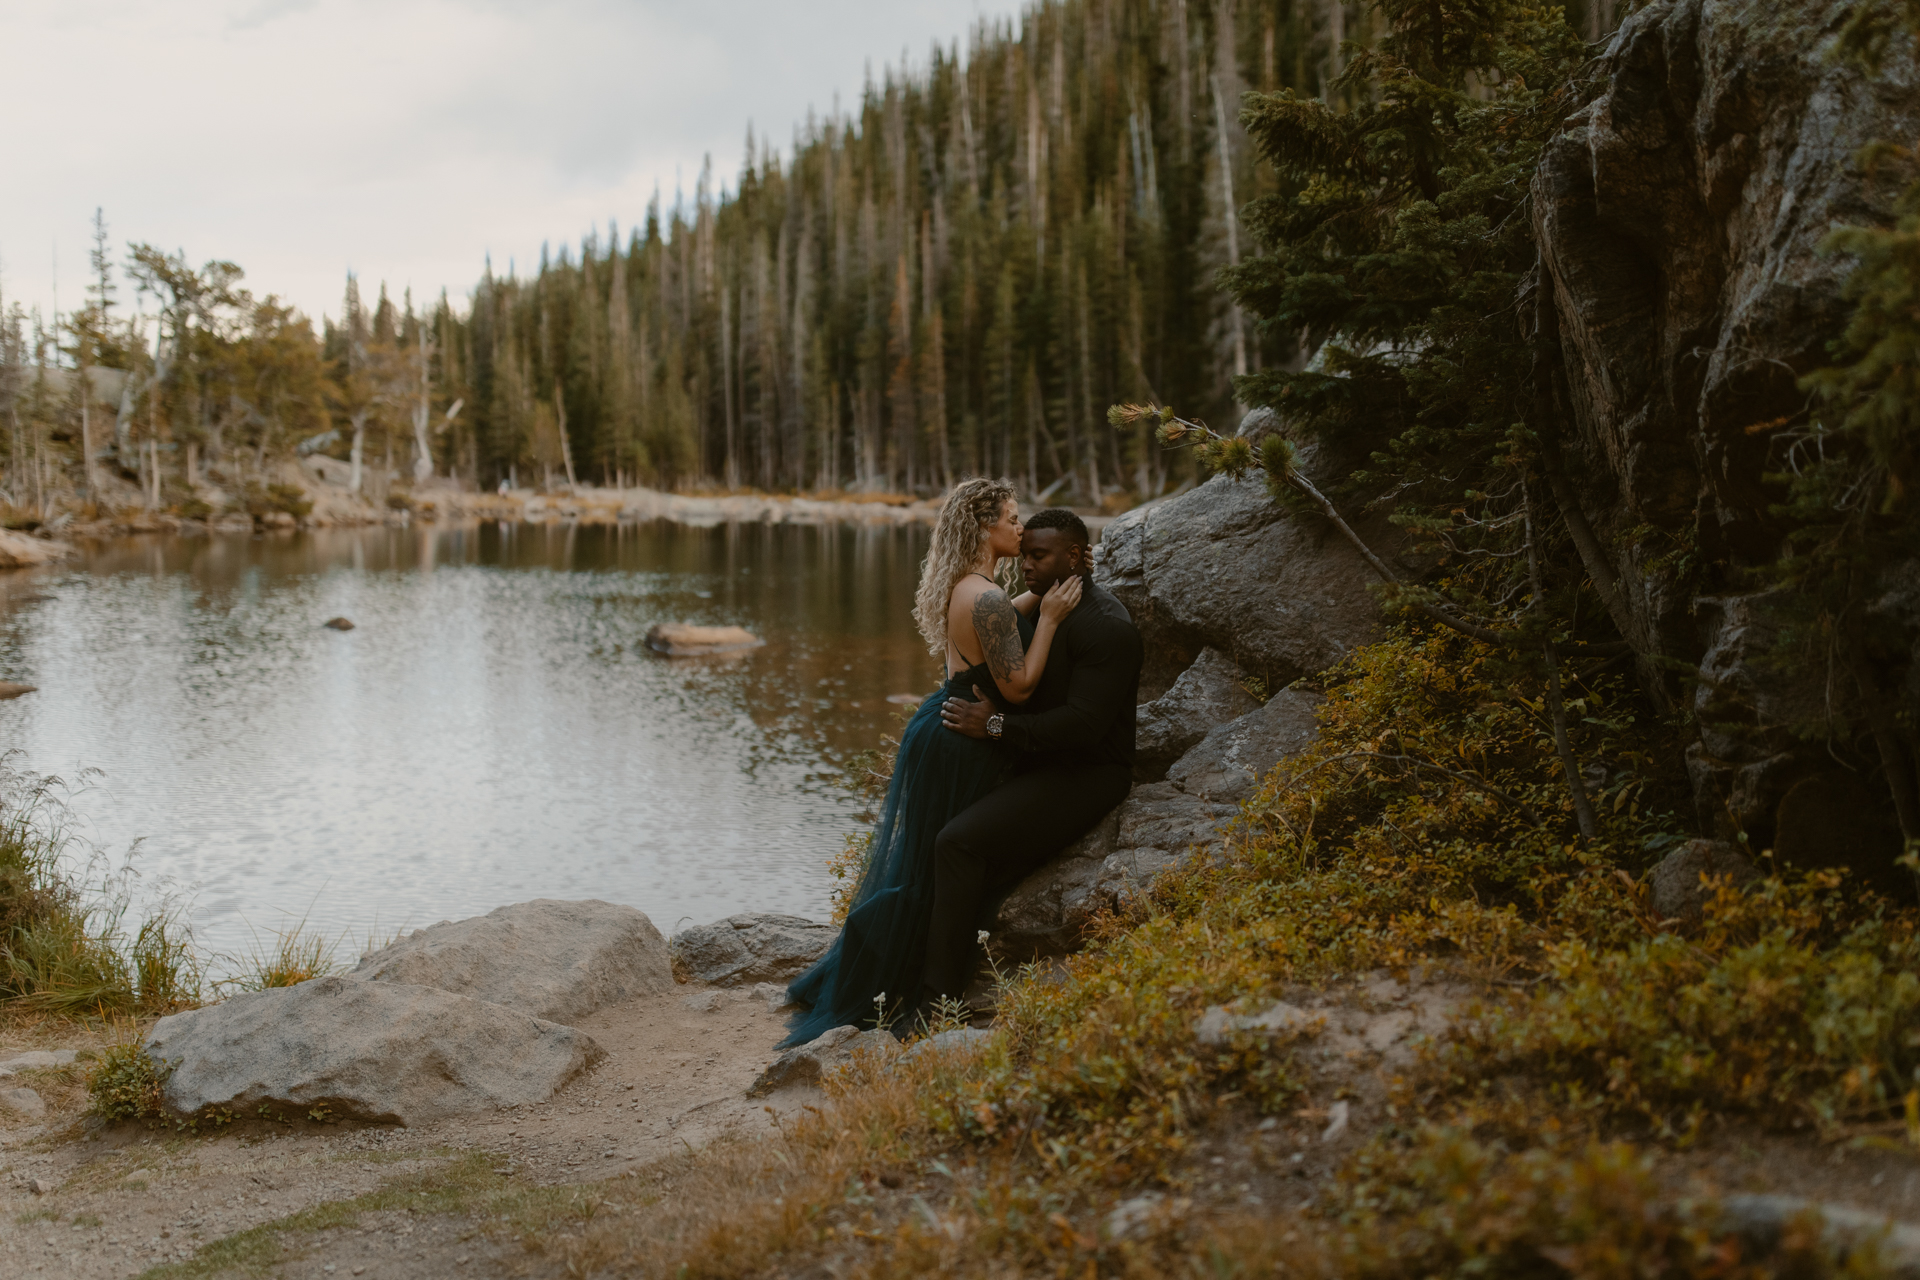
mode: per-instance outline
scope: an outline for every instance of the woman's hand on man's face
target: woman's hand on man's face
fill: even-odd
[[[1075,574],[1054,583],[1041,599],[1040,608],[1042,620],[1051,621],[1057,625],[1065,619],[1078,604],[1082,596],[1083,586],[1081,578]]]

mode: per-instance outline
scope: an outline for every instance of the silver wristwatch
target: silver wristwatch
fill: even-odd
[[[988,737],[997,741],[1002,737],[1005,723],[1004,714],[996,713],[989,716],[986,722],[985,730]]]

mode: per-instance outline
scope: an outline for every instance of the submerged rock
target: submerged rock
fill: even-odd
[[[730,987],[769,982],[785,984],[820,957],[839,933],[838,927],[795,916],[771,913],[741,913],[707,925],[688,928],[673,937],[670,946],[692,979],[717,986]]]
[[[348,979],[425,986],[499,1004],[522,1013],[557,1022],[572,1022],[610,1004],[670,990],[674,986],[667,944],[647,916],[633,908],[595,900],[569,901],[541,899],[500,908],[487,915],[434,925],[363,957]]]
[[[322,1108],[337,1118],[415,1125],[473,1111],[541,1103],[604,1053],[593,1039],[580,1031],[489,1002],[419,985],[330,977],[230,998],[222,1003],[160,1019],[144,1043],[151,1058],[172,1068],[162,1092],[166,1105],[184,1115],[214,1106],[249,1115],[262,1106],[308,1112]]]
[[[740,626],[698,626],[689,624],[661,623],[650,628],[645,637],[646,646],[655,652],[670,656],[696,656],[734,651],[760,646],[764,641]]]
[[[355,629],[355,624],[349,619],[343,616],[331,618],[321,625],[326,628],[344,632]]]

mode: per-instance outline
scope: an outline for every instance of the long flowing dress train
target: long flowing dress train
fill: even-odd
[[[996,744],[946,730],[940,718],[940,706],[949,696],[973,700],[973,687],[997,696],[990,672],[983,662],[949,678],[940,690],[922,701],[902,734],[889,787],[876,826],[871,853],[841,933],[824,956],[788,986],[789,1000],[808,1007],[793,1019],[783,1048],[808,1042],[828,1030],[845,1025],[873,1026],[882,1007],[896,1013],[912,1004],[919,988],[932,911],[934,842],[945,823],[1000,783],[1009,763]],[[1031,640],[1031,623],[1022,617],[1022,640]]]

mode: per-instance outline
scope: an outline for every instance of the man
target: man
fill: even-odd
[[[1135,709],[1143,652],[1140,636],[1123,604],[1092,581],[1090,537],[1083,521],[1071,511],[1056,508],[1041,511],[1026,522],[1020,563],[1029,590],[1041,594],[1072,575],[1082,579],[1083,599],[1057,630],[1043,676],[1021,715],[1001,716],[976,688],[976,700],[947,699],[941,714],[947,729],[977,738],[997,739],[1016,762],[1014,776],[950,821],[936,839],[935,891],[922,997],[959,996],[975,964],[975,927],[986,893],[1006,888],[1085,834],[1128,795],[1134,758]]]

